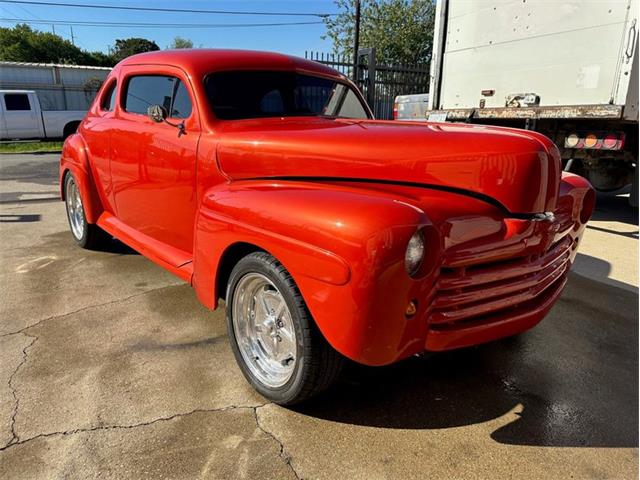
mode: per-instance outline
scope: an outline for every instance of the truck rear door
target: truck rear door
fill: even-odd
[[[636,21],[637,3],[630,0],[604,2],[589,2],[582,0],[566,0],[554,2],[543,0],[506,0],[495,2],[452,0],[439,0],[439,34],[435,37],[439,44],[439,88],[432,109],[493,108],[512,106],[512,100],[529,93],[538,98],[540,106],[625,104],[626,85],[616,94],[620,77],[629,84],[628,69],[624,62],[631,64],[637,33]]]
[[[6,127],[6,137],[10,139],[19,139],[40,138],[44,137],[42,122],[39,106],[35,97],[26,92],[4,92],[2,95],[3,116]]]

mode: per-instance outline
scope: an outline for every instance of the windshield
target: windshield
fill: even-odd
[[[211,107],[218,119],[229,120],[255,118],[311,115],[361,119],[368,118],[367,111],[353,90],[345,84],[329,79],[300,74],[289,71],[231,71],[214,73],[205,78],[205,87]]]

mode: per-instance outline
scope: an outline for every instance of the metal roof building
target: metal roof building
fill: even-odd
[[[0,61],[0,89],[20,90],[33,90],[37,92],[43,110],[86,110],[96,93],[99,87],[112,68],[102,67],[84,66],[61,64],[37,63]]]

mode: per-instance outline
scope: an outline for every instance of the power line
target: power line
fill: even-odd
[[[29,15],[35,18],[34,20],[28,19],[22,20],[28,22],[26,23],[32,22],[36,22],[42,18],[38,17],[20,6],[21,5],[15,5],[15,7],[19,8]],[[15,16],[15,12],[11,11],[7,8],[5,6],[5,11],[10,14]],[[48,24],[47,22],[47,25],[51,25],[54,34],[58,34],[55,30],[55,25],[53,24]],[[20,20],[14,17],[11,17],[6,20],[16,21]],[[65,34],[61,33],[58,35],[63,36],[68,36]]]
[[[74,3],[45,2],[22,0],[0,0],[1,3],[23,4],[34,5],[98,9],[123,10],[158,12],[187,13],[214,14],[239,15],[254,15],[277,16],[310,16],[324,18],[338,14],[324,13],[283,12],[249,11],[209,10],[171,8],[149,7],[105,5]]]
[[[34,14],[25,8],[18,4],[15,5],[15,6],[26,13],[26,14],[35,18],[36,19],[41,20],[41,16],[40,18],[39,16]]]
[[[323,24],[323,22],[286,22],[264,23],[236,23],[218,24],[196,23],[174,23],[170,24],[164,23],[117,22],[79,21],[55,20],[56,21],[46,20],[36,20],[16,18],[0,18],[0,21],[21,22],[32,24],[63,25],[67,25],[101,27],[132,27],[155,28],[232,28],[255,27],[289,26],[298,25],[312,25]]]

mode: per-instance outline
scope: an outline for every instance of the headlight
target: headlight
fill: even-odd
[[[424,241],[424,237],[421,231],[419,229],[411,238],[408,243],[405,258],[405,267],[408,274],[412,276],[417,272],[423,261],[425,250]]]

